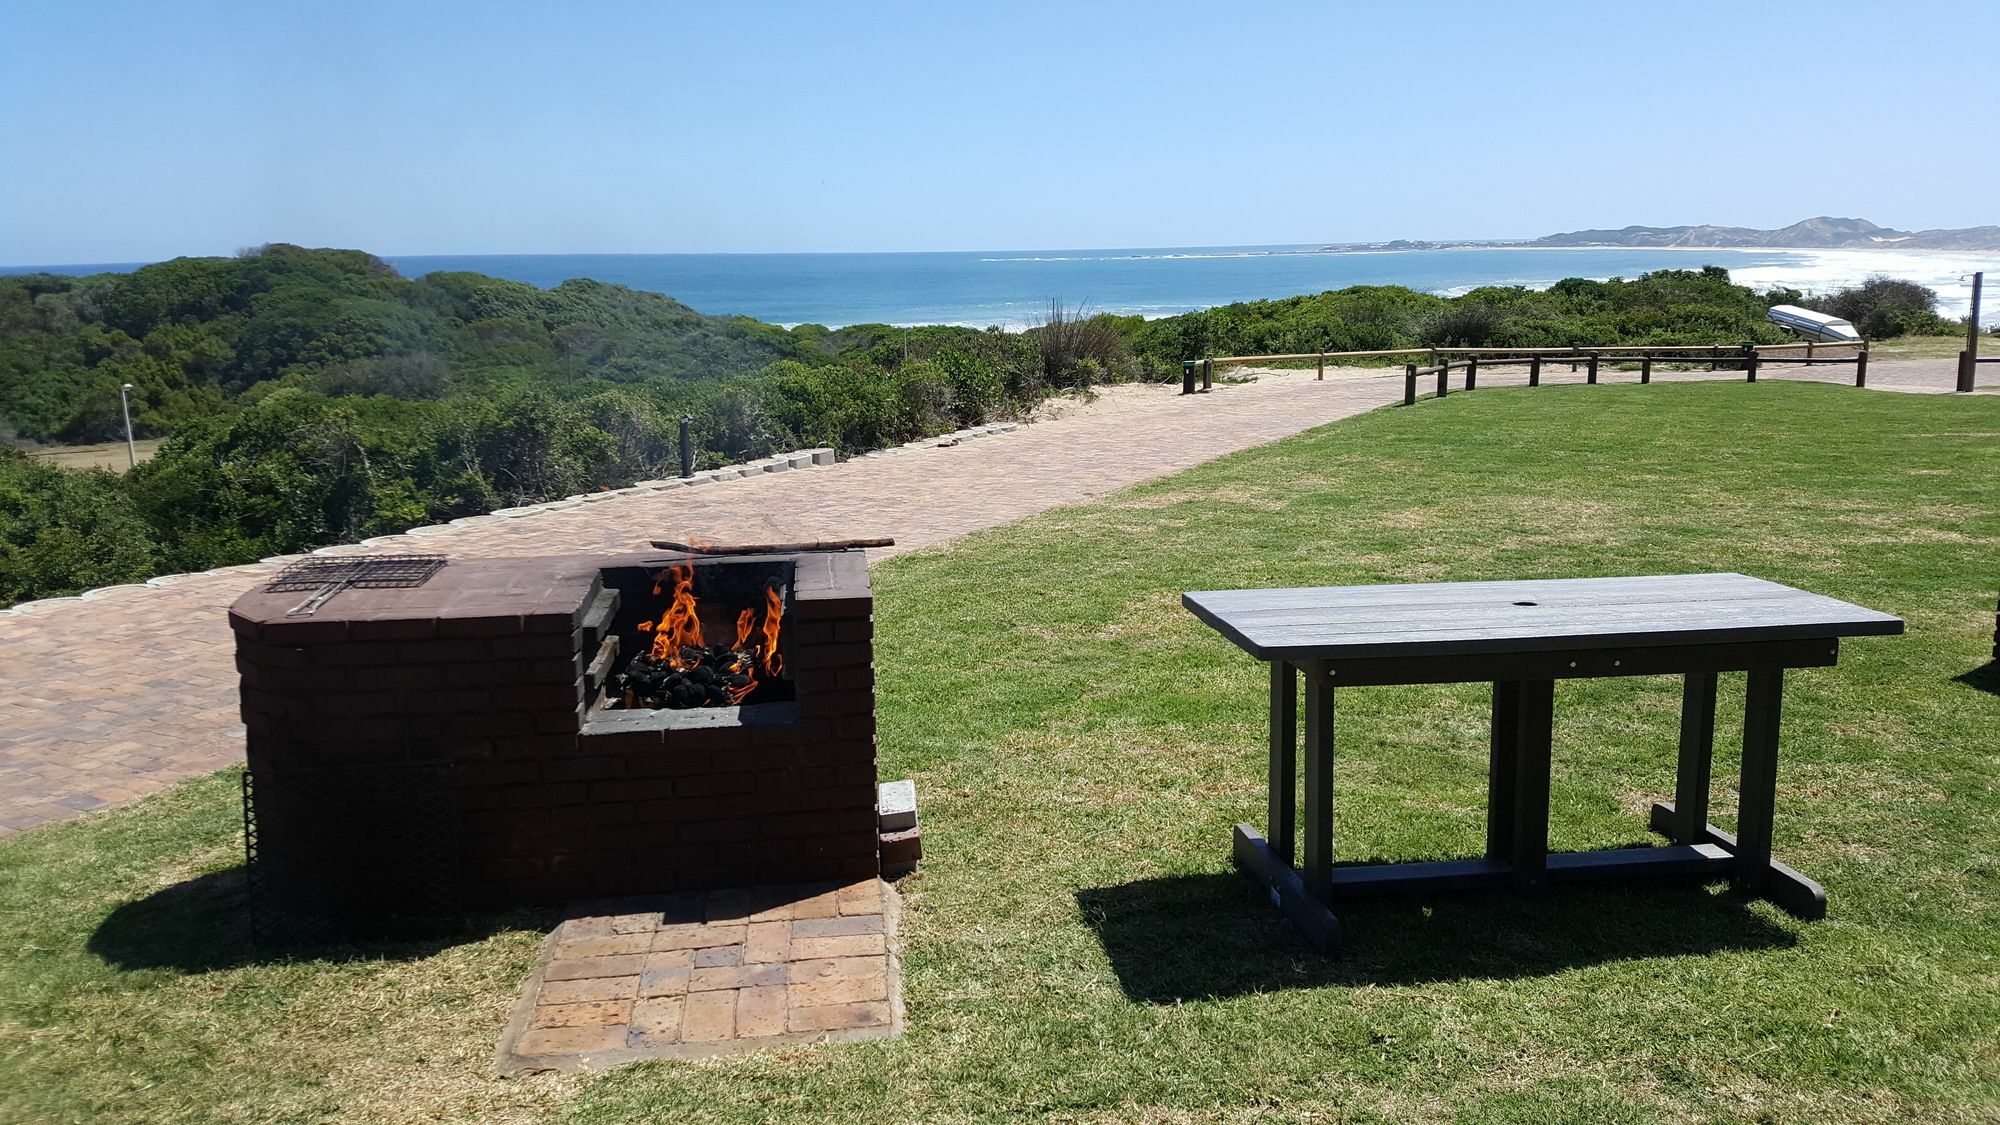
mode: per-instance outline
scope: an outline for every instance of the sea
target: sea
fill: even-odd
[[[1655,270],[1720,265],[1740,284],[1824,292],[1881,274],[1918,282],[1937,291],[1941,313],[1962,317],[1970,303],[1970,272],[1985,269],[2000,277],[2000,256],[1893,250],[1558,248],[1500,247],[1388,250],[1298,245],[1178,248],[899,253],[385,255],[407,277],[438,271],[472,271],[549,288],[571,278],[589,278],[667,294],[703,313],[747,316],[788,326],[812,322],[830,327],[867,323],[1022,327],[1042,322],[1055,303],[1068,310],[1159,317],[1240,301],[1314,293],[1357,285],[1397,285],[1450,297],[1484,286],[1546,287],[1566,277],[1631,278]],[[79,266],[0,266],[0,273],[126,271],[138,266],[128,264]]]

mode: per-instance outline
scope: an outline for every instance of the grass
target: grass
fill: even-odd
[[[103,468],[118,472],[126,471],[130,466],[130,454],[135,453],[139,461],[150,460],[157,452],[164,439],[155,438],[135,441],[130,452],[123,442],[93,445],[30,447],[27,451],[30,457],[54,466],[68,468]]]
[[[259,961],[230,922],[238,875],[234,778],[204,778],[133,808],[22,835],[0,851],[0,1120],[881,1120],[1639,1122],[1995,1121],[2000,1108],[2000,676],[1988,665],[2000,533],[1992,468],[2000,454],[2000,403],[1769,382],[1491,390],[1358,417],[1120,494],[888,562],[876,570],[883,776],[916,776],[927,834],[924,871],[903,882],[907,1034],[896,1041],[626,1069],[595,1077],[490,1078],[488,1056],[538,939],[538,917],[501,918],[467,941]],[[1831,916],[1811,925],[1701,885],[1569,887],[1534,900],[1488,893],[1355,903],[1341,912],[1351,945],[1340,958],[1314,957],[1227,865],[1230,824],[1261,819],[1263,671],[1177,607],[1180,590],[1232,586],[1710,570],[1756,573],[1905,615],[1910,634],[1844,645],[1840,666],[1790,675],[1775,853],[1828,886]],[[1472,855],[1483,841],[1485,689],[1464,685],[1343,692],[1337,848],[1345,859]],[[1565,849],[1641,842],[1646,802],[1671,791],[1677,684],[1639,678],[1560,686],[1552,842]],[[1734,760],[1719,752],[1715,819],[1728,827]]]
[[[1961,333],[1956,335],[1902,337],[1871,343],[1871,358],[1896,359],[1921,358],[1942,358],[1955,359],[1965,347],[1965,336]],[[2000,354],[2000,337],[1982,331],[1979,351],[1982,356]]]

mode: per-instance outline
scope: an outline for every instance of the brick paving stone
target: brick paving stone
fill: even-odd
[[[767,1037],[782,1034],[787,1030],[788,994],[785,986],[771,987],[744,987],[737,994],[737,1007],[735,1021],[736,1033],[739,1038]]]
[[[886,558],[1103,494],[1401,399],[1401,373],[1379,369],[1329,369],[1325,382],[1296,371],[1185,398],[1172,386],[1112,386],[1090,404],[1062,404],[1050,418],[997,437],[696,488],[645,490],[586,505],[460,528],[415,540],[396,538],[357,553],[426,550],[464,558],[637,550],[667,531],[691,532],[715,539],[780,541],[862,535],[893,535],[896,546],[870,552],[871,559]],[[279,565],[259,563],[173,579],[170,583],[0,617],[0,837],[85,813],[63,799],[145,793],[243,760],[233,638],[223,612],[239,595],[275,576]],[[1870,389],[1945,394],[1955,383],[1954,362],[1949,359],[1871,361]],[[1852,367],[1787,366],[1760,371],[1760,380],[1852,381]],[[1521,367],[1482,372],[1482,386],[1518,386],[1526,381]],[[160,670],[136,692],[130,679],[103,673],[113,659],[122,667]],[[1655,381],[1701,378],[1743,379],[1742,372],[1655,372]],[[1547,384],[1583,381],[1553,362],[1542,371]],[[76,639],[117,636],[116,651]],[[1606,370],[1604,381],[1636,380],[1635,373]],[[1982,394],[2000,373],[1982,372]]]
[[[730,1039],[735,1036],[734,1018],[737,1001],[736,989],[687,994],[683,1011],[682,1038],[684,1042],[711,1042]]]
[[[633,1006],[632,1000],[604,1000],[573,1003],[537,1004],[533,1018],[533,1026],[537,1028],[626,1026],[630,1023]]]
[[[713,946],[695,950],[692,963],[698,969],[740,965],[744,959],[745,946],[740,944],[724,946]]]
[[[802,919],[791,923],[792,937],[829,937],[883,933],[883,918],[878,914]]]
[[[887,955],[792,961],[787,967],[794,983],[884,975],[887,970]]]
[[[571,960],[554,960],[547,966],[543,976],[543,980],[567,980],[597,977],[621,977],[641,973],[647,959],[641,955],[594,957]]]
[[[568,980],[544,981],[537,995],[537,1004],[542,1005],[577,1003],[589,1001],[630,1000],[637,996],[641,979],[638,975],[621,977],[603,977]]]
[[[679,996],[639,1000],[634,1006],[631,1025],[632,1038],[639,1040],[632,1046],[667,1045],[677,1042],[680,1035],[683,1015],[684,999]]]
[[[744,940],[746,925],[722,926],[699,924],[668,926],[651,935],[653,951],[705,948],[737,944]]]
[[[573,1027],[529,1030],[522,1035],[515,1049],[516,1053],[523,1056],[558,1055],[581,1055],[626,1047],[628,1032],[625,1026],[611,1027]]]
[[[810,959],[853,957],[886,953],[885,937],[880,934],[849,935],[829,937],[801,937],[795,931],[791,943],[792,957],[803,960]]]
[[[642,954],[649,950],[653,934],[649,931],[641,933],[617,934],[601,937],[592,937],[560,941],[555,955],[560,959],[574,959],[631,954]]]
[[[872,1001],[808,1007],[792,1006],[788,1014],[788,1030],[795,1032],[808,1032],[853,1029],[886,1025],[891,1021],[888,1003],[881,1001]]]
[[[790,923],[785,921],[753,922],[749,924],[743,958],[746,963],[765,963],[787,961],[789,956]]]

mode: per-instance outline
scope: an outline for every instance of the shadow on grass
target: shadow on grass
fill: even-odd
[[[1126,994],[1139,1003],[1167,1003],[1283,989],[1334,985],[1399,984],[1536,976],[1603,962],[1791,946],[1795,936],[1754,913],[1722,889],[1681,881],[1562,885],[1530,899],[1502,890],[1344,900],[1334,909],[1342,924],[1344,948],[1332,958],[1315,954],[1250,881],[1232,873],[1166,877],[1080,891],[1076,896],[1085,921],[1096,930]]]
[[[507,930],[526,927],[547,929],[554,924],[554,914],[469,915],[466,919],[407,921],[367,936],[334,935],[321,923],[268,913],[258,916],[256,935],[242,866],[189,879],[115,908],[86,942],[87,951],[121,970],[170,969],[193,973],[299,961],[415,960]]]
[[[2000,660],[1996,660],[1956,677],[1957,681],[1976,689],[1991,694],[2000,695]]]

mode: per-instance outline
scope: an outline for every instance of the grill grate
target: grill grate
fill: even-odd
[[[278,574],[266,590],[273,593],[313,591],[334,584],[356,588],[412,588],[421,586],[447,562],[444,555],[359,555],[311,558],[290,564]]]

